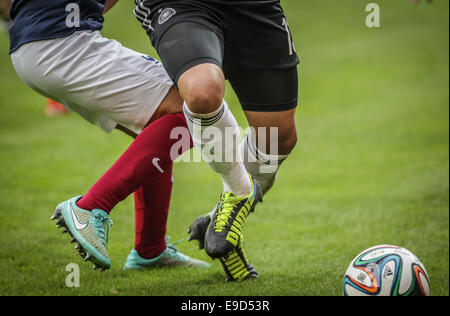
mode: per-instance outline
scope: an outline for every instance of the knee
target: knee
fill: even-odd
[[[200,114],[206,114],[216,111],[222,105],[225,91],[225,80],[221,71],[216,65],[209,65],[206,67],[199,67],[189,71],[184,74],[180,78],[178,85],[182,97],[191,111]]]
[[[194,86],[188,90],[184,93],[183,98],[191,111],[195,113],[204,114],[211,113],[219,109],[223,102],[223,94],[220,86],[216,84],[211,82],[203,85]]]
[[[279,153],[283,155],[285,155],[289,154],[293,151],[297,144],[299,139],[297,131],[294,127],[293,129],[292,129],[279,137]]]

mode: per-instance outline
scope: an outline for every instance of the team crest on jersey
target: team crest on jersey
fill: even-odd
[[[161,25],[166,22],[172,17],[176,14],[176,10],[172,8],[166,8],[161,12],[159,16],[158,23]]]

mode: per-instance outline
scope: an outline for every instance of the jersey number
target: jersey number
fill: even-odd
[[[285,27],[287,33],[289,49],[289,55],[293,55],[294,51],[295,53],[296,51],[292,38],[288,24],[286,18],[283,18],[282,26]]]

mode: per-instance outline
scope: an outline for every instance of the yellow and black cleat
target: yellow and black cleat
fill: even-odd
[[[243,238],[241,235],[240,243],[233,252],[226,256],[219,259],[228,277],[227,281],[235,281],[240,282],[245,280],[254,278],[258,278],[259,276],[254,267],[249,262],[244,250],[244,246]]]
[[[216,210],[206,232],[204,246],[206,252],[212,259],[224,257],[237,248],[240,243],[240,239],[245,221],[249,214],[253,212],[258,202],[262,202],[262,193],[259,184],[250,176],[252,182],[253,188],[252,192],[247,197],[240,197],[228,192],[222,193],[220,200],[216,207]]]
[[[237,248],[226,256],[219,258],[220,261],[228,278],[226,279],[229,281],[238,281],[238,282],[253,278],[258,278],[259,276],[254,267],[249,262],[244,250],[244,243],[242,235],[239,239],[240,242]],[[200,249],[204,249],[204,244],[205,234],[208,227],[215,212],[215,210],[210,213],[199,217],[192,223],[188,230],[189,235],[188,239],[189,241],[198,240]]]

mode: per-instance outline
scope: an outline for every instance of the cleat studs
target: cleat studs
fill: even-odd
[[[58,208],[53,214],[51,218],[52,221],[59,218],[61,216],[61,212]]]
[[[71,242],[72,244],[76,242],[76,239],[74,238],[72,238]]]
[[[67,228],[64,228],[62,231],[63,234],[65,234],[69,232]]]
[[[88,254],[86,254],[85,258],[84,256],[84,261],[87,261],[92,257]]]
[[[95,263],[93,266],[93,270],[95,270],[99,269],[99,265],[98,267]]]

